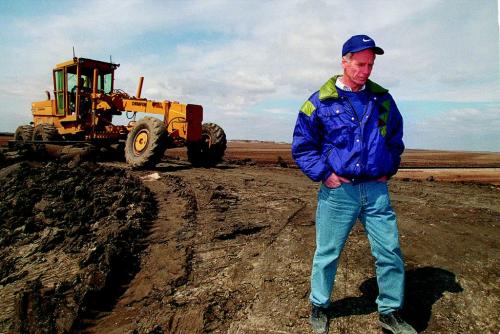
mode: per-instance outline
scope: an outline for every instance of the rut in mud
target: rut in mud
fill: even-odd
[[[304,210],[306,204],[298,194],[289,194],[287,186],[277,185],[275,191],[281,194],[276,198],[276,193],[266,195],[264,189],[273,183],[272,178],[260,178],[257,171],[249,170],[242,174],[234,167],[226,167],[233,175],[228,178],[220,170],[192,169],[181,165],[176,167],[166,167],[159,180],[151,179],[143,174],[145,184],[156,196],[160,213],[157,220],[153,223],[148,241],[149,246],[141,255],[141,270],[136,276],[112,312],[102,316],[85,331],[115,333],[133,331],[140,333],[156,332],[173,333],[200,333],[205,332],[224,333],[235,330],[231,328],[234,321],[246,313],[253,300],[266,297],[262,292],[262,283],[267,285],[276,280],[273,266],[268,262],[254,274],[246,276],[255,266],[260,267],[263,254],[267,256],[274,253],[274,244],[283,232]],[[179,176],[169,171],[178,168],[182,170]],[[189,172],[188,183],[183,172]],[[305,227],[313,223],[309,217]]]

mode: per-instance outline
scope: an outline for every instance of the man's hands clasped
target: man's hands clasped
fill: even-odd
[[[351,181],[350,180],[343,177],[336,175],[333,171],[330,176],[325,180],[323,182],[324,185],[329,188],[336,188],[340,187],[342,183],[351,183]]]

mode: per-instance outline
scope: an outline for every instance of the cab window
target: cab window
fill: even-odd
[[[98,90],[102,91],[106,94],[110,94],[112,89],[112,77],[111,73],[107,73],[109,74],[101,74],[99,75],[98,86]]]
[[[55,72],[54,70],[55,92],[56,104],[57,112],[55,112],[59,115],[64,115],[64,71],[62,70],[56,70]]]

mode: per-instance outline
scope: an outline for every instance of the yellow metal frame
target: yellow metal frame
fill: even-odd
[[[114,138],[125,135],[131,127],[115,126],[110,123],[112,115],[118,115],[124,112],[142,113],[163,115],[163,120],[171,137],[178,137],[188,141],[196,141],[201,140],[203,110],[201,105],[184,104],[174,101],[158,101],[148,100],[140,97],[142,89],[142,76],[137,90],[137,97],[130,97],[117,93],[105,94],[97,91],[97,80],[99,72],[111,73],[111,87],[113,87],[114,79],[114,70],[120,65],[76,57],[71,60],[57,64],[53,72],[53,87],[54,99],[32,103],[32,113],[35,126],[44,123],[55,124],[60,134],[66,134],[89,133],[90,128],[91,138]],[[88,68],[94,68],[91,98],[93,112],[82,121],[83,116],[80,110],[80,93],[79,80],[83,64]],[[69,110],[68,73],[68,67],[77,66],[76,70],[77,92],[75,100],[75,111],[71,114]],[[56,96],[57,90],[55,72],[62,69],[64,77],[64,115],[57,113]]]

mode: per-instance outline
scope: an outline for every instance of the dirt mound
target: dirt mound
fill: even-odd
[[[59,333],[77,327],[79,322],[96,309],[110,307],[122,288],[138,269],[137,254],[141,248],[141,240],[148,228],[148,224],[156,215],[156,206],[151,194],[138,180],[130,176],[123,170],[104,167],[86,161],[77,166],[60,163],[19,162],[0,170],[0,192],[3,198],[0,202],[0,284],[3,301],[0,306],[0,332]]]

